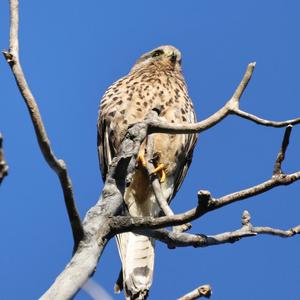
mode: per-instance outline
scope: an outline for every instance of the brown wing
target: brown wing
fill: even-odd
[[[112,130],[110,127],[110,121],[105,119],[105,115],[101,112],[101,106],[100,108],[97,127],[97,143],[98,155],[99,163],[103,181],[105,182],[108,169],[109,165],[110,164],[112,159],[115,155],[115,150],[111,142],[110,137],[112,134]]]
[[[185,136],[187,136],[187,141],[183,150],[178,157],[178,161],[184,162],[183,163],[183,165],[179,171],[179,172],[174,181],[174,189],[173,193],[170,198],[169,201],[173,198],[174,198],[176,194],[180,188],[182,184],[192,161],[193,152],[198,138],[198,134],[190,134]],[[193,123],[197,122],[195,112],[191,110],[191,113],[193,117]]]

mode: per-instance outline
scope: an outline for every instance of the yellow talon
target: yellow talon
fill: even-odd
[[[163,170],[161,170],[160,181],[160,183],[163,183],[165,181],[166,177],[166,172]]]
[[[165,165],[163,164],[159,164],[151,173],[151,174],[158,173],[160,171],[165,169]]]
[[[146,167],[147,164],[145,158],[143,154],[138,154],[137,161],[139,163],[144,167]]]
[[[158,174],[158,175],[160,179],[160,183],[163,183],[165,181],[166,177],[166,171],[165,173],[166,165],[164,164],[160,164],[150,173],[153,174]]]

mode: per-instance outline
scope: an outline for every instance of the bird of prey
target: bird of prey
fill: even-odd
[[[128,75],[113,83],[104,94],[100,106],[98,120],[98,152],[102,176],[104,181],[111,161],[118,153],[122,141],[129,125],[143,120],[151,110],[159,108],[159,116],[161,120],[169,123],[180,124],[195,123],[196,119],[192,102],[188,95],[186,84],[181,70],[181,52],[173,46],[161,46],[140,57],[130,71]],[[156,216],[161,212],[153,191],[147,165],[147,160],[155,161],[153,173],[159,178],[161,190],[164,198],[169,203],[180,187],[190,165],[193,151],[197,138],[197,134],[165,134],[158,133],[148,136],[141,146],[139,152],[137,166],[131,182],[124,195],[124,201],[129,214],[133,216]],[[126,299],[146,299],[152,282],[154,266],[154,239],[145,236],[130,232],[117,235],[117,243],[122,264],[123,286]],[[151,137],[152,153],[150,158],[146,148]]]

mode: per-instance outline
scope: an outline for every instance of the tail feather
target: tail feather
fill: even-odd
[[[117,235],[117,240],[118,248],[122,263],[123,285],[126,300],[140,299],[141,300],[147,299],[148,293],[152,283],[154,267],[154,253],[155,241],[151,238],[130,232],[128,232]],[[137,170],[130,186],[126,190],[124,200],[130,215],[133,216],[156,216],[160,210],[158,205],[150,183],[148,174],[141,170]]]
[[[118,246],[122,262],[123,276],[123,284],[125,292],[126,299],[146,299],[148,294],[149,289],[152,283],[153,274],[154,266],[154,240],[145,236],[139,235],[129,232],[127,233],[122,233],[117,236]]]

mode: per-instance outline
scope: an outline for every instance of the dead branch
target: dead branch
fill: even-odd
[[[152,120],[148,123],[149,129],[149,133],[168,133],[172,134],[197,133],[204,131],[212,127],[218,123],[230,114],[234,114],[234,111],[238,109],[240,99],[252,76],[255,66],[255,62],[249,64],[242,79],[233,95],[227,102],[224,106],[215,113],[206,119],[197,123],[191,124],[181,124],[179,125],[171,123],[162,122],[159,120]]]
[[[150,229],[142,230],[133,230],[134,232],[148,236],[156,239],[168,245],[168,247],[173,249],[176,247],[185,247],[192,246],[196,248],[201,247],[205,247],[223,244],[228,243],[233,243],[238,241],[243,238],[256,236],[261,234],[278,236],[281,237],[291,237],[297,234],[300,234],[300,224],[294,227],[287,230],[278,229],[269,227],[254,227],[250,222],[251,217],[249,211],[244,211],[242,217],[242,227],[234,231],[221,233],[215,235],[193,234],[170,231],[164,229],[148,230]]]
[[[202,297],[206,298],[210,298],[211,294],[212,294],[212,290],[210,286],[211,285],[202,285],[190,292],[179,298],[178,300],[194,300]]]
[[[273,175],[276,176],[282,174],[282,169],[281,165],[285,158],[285,154],[288,146],[289,144],[290,135],[292,130],[292,125],[288,125],[285,131],[285,132],[282,143],[281,148],[279,152],[276,160],[274,166]]]
[[[60,300],[72,298],[95,271],[98,261],[101,256],[106,244],[114,235],[109,221],[113,215],[120,214],[123,203],[123,195],[125,190],[125,186],[130,183],[132,176],[135,171],[136,160],[140,145],[147,135],[147,127],[146,122],[142,123],[138,123],[129,128],[127,133],[122,143],[119,155],[114,158],[109,168],[105,184],[100,198],[96,204],[87,213],[83,222],[84,236],[70,262],[47,291],[40,299],[47,300],[55,299]],[[153,118],[157,112],[153,111],[149,114],[149,118]]]
[[[206,119],[197,123],[192,124],[176,125],[177,124],[163,122],[159,120],[150,121],[148,124],[149,126],[149,133],[171,133],[169,134],[198,133],[204,131],[212,127],[229,115],[234,115],[239,116],[260,125],[279,128],[281,127],[285,127],[289,125],[295,125],[300,123],[300,118],[293,119],[284,121],[274,121],[263,119],[247,112],[240,110],[239,105],[240,99],[250,80],[252,76],[256,63],[252,61],[248,66],[242,79],[236,90],[232,96],[222,108],[212,115]]]
[[[8,175],[8,166],[6,162],[4,157],[3,144],[3,138],[1,132],[0,135],[0,184],[1,184],[4,177]]]
[[[72,230],[75,248],[76,248],[83,235],[83,230],[80,217],[76,207],[71,180],[68,174],[67,166],[63,160],[57,159],[51,147],[50,141],[47,135],[37,103],[27,83],[24,73],[23,73],[19,57],[19,41],[18,37],[19,21],[19,17],[18,8],[19,4],[18,0],[10,0],[10,44],[9,51],[2,51],[7,62],[10,66],[18,87],[28,109],[35,131],[39,146],[44,158],[52,170],[56,173],[59,178],[62,189],[67,210]]]
[[[300,118],[290,119],[292,120],[280,121],[275,121],[263,119],[247,112],[245,112],[239,109],[235,110],[234,109],[234,114],[243,118],[251,121],[259,125],[263,125],[263,126],[279,128],[285,127],[289,125],[296,125],[300,123]]]

